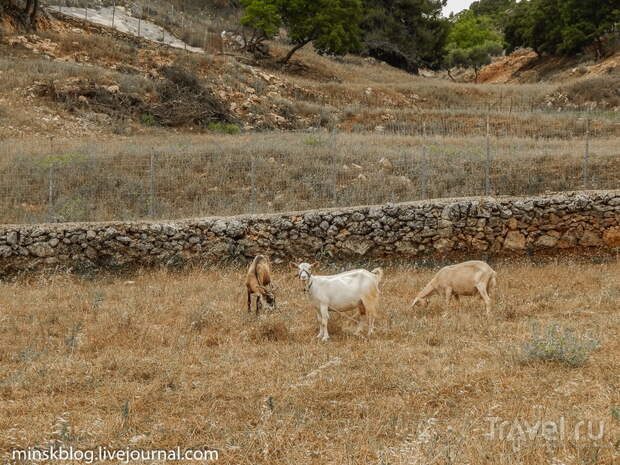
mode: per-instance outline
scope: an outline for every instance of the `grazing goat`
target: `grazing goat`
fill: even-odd
[[[248,312],[251,312],[252,295],[256,295],[256,313],[258,316],[262,300],[265,300],[268,306],[275,308],[275,297],[273,291],[273,285],[271,281],[271,269],[269,261],[264,255],[257,255],[254,259],[249,268],[246,275],[247,301],[247,306]]]
[[[470,296],[479,294],[485,304],[488,315],[491,308],[491,301],[489,294],[496,285],[496,273],[487,263],[480,261],[470,261],[459,264],[443,267],[417,296],[413,302],[412,307],[414,307],[419,301],[424,307],[427,303],[426,298],[434,294],[444,295],[448,304],[453,295],[457,301],[460,296]]]
[[[358,310],[360,317],[356,334],[362,330],[362,316],[367,315],[368,335],[371,335],[374,329],[374,322],[377,316],[377,309],[380,295],[379,284],[383,276],[383,271],[380,267],[371,272],[361,269],[346,272],[335,275],[325,276],[313,275],[311,270],[312,264],[302,263],[296,266],[298,270],[298,276],[304,284],[305,289],[309,296],[312,303],[316,308],[320,329],[317,337],[326,342],[329,338],[327,326],[330,310],[340,312],[354,310]]]

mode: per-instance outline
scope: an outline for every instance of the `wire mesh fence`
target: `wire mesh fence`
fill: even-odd
[[[481,116],[478,130],[466,137],[459,126],[436,131],[422,122],[420,131],[346,132],[332,131],[248,133],[233,136],[213,135],[120,138],[111,140],[21,140],[3,141],[0,156],[0,222],[7,223],[160,219],[251,213],[262,213],[452,197],[488,195],[531,195],[545,192],[585,189],[616,189],[620,187],[620,147],[616,120],[600,120],[582,116],[549,137],[546,128],[537,136],[524,137],[522,127],[507,131],[504,120],[499,124],[491,117]]]

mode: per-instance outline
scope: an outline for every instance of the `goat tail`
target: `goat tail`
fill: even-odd
[[[384,273],[383,269],[380,267],[373,269],[371,272],[376,275],[377,275],[378,279],[378,284],[382,280]]]

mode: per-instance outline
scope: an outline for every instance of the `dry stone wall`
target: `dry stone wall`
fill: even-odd
[[[617,250],[620,245],[620,191],[591,191],[557,194],[531,198],[464,198],[268,215],[254,215],[225,218],[207,218],[169,222],[91,223],[24,225],[0,225],[0,273],[4,274],[46,268],[66,268],[87,267],[108,268],[145,265],[177,265],[192,261],[213,262],[232,258],[249,257],[262,253],[277,259],[320,257],[335,259],[367,258],[372,259],[418,257],[430,254],[459,254],[474,257],[542,251],[549,253],[580,250]]]

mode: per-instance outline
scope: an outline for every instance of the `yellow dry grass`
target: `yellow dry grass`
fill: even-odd
[[[234,136],[216,135],[164,135],[109,139],[104,143],[96,138],[47,140],[38,138],[5,141],[0,159],[0,223],[28,223],[47,222],[54,218],[64,221],[97,221],[157,218],[173,219],[203,216],[282,212],[339,206],[378,204],[424,199],[485,195],[486,140],[479,135],[419,137],[393,134],[363,134],[315,132],[311,133],[253,133]],[[586,141],[577,139],[542,139],[511,137],[493,137],[490,142],[490,186],[493,195],[532,195],[546,192],[583,189],[583,156]],[[588,189],[615,189],[620,182],[620,156],[616,137],[599,137],[589,142]],[[382,158],[389,160],[391,168],[379,163]]]
[[[0,285],[0,452],[4,463],[13,447],[45,446],[51,442],[84,449],[102,445],[111,448],[211,447],[220,451],[220,464],[518,464],[612,464],[620,461],[620,419],[614,418],[614,407],[620,406],[620,312],[620,265],[617,260],[603,263],[507,263],[494,265],[500,278],[493,314],[487,319],[478,299],[464,299],[450,309],[436,299],[426,309],[409,310],[412,298],[436,270],[387,266],[378,332],[369,339],[354,337],[350,320],[336,315],[330,321],[332,341],[326,344],[316,341],[317,325],[315,316],[290,269],[275,269],[279,306],[275,312],[259,317],[246,314],[243,290],[244,268],[196,269],[182,272],[143,271],[129,277],[100,277],[92,281],[64,275],[30,277]],[[535,323],[544,326],[552,322],[598,336],[602,343],[585,365],[573,369],[563,364],[522,359],[521,350]],[[514,430],[512,439],[488,438],[491,416],[510,422],[564,421],[566,436],[546,441],[540,431],[524,441]],[[595,435],[602,420],[605,432],[600,440],[572,437],[578,421],[593,421]]]

